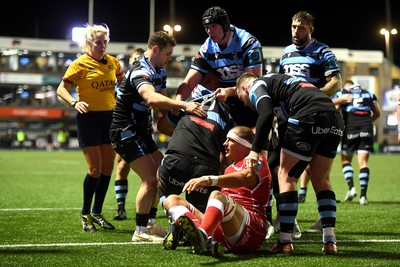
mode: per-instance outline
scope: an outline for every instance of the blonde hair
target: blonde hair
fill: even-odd
[[[238,90],[242,84],[244,82],[248,79],[253,78],[255,79],[258,78],[256,75],[250,72],[244,72],[238,79],[237,77],[236,84],[236,90]]]
[[[82,52],[89,52],[90,50],[90,43],[94,42],[96,39],[96,34],[98,33],[102,33],[106,36],[107,40],[108,43],[110,39],[109,33],[110,35],[109,27],[105,24],[98,25],[94,24],[93,26],[86,24],[86,30],[79,44],[82,48]]]

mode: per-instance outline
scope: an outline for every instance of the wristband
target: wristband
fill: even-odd
[[[251,151],[246,158],[247,159],[251,159],[257,161],[259,160],[259,153],[255,152],[256,151]]]
[[[219,180],[218,176],[209,176],[207,177],[209,186],[216,186],[218,184],[218,180]]]

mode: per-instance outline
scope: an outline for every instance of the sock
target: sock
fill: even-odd
[[[204,229],[207,234],[207,236],[212,236],[212,235],[218,226],[221,222],[223,218],[224,212],[224,207],[223,203],[216,199],[210,199],[208,202],[206,211],[205,212],[201,223],[200,228]]]
[[[288,191],[290,192],[280,193],[278,197],[279,199],[279,209],[280,231],[280,235],[279,239],[281,243],[292,243],[292,234],[296,217],[298,210],[298,195],[297,191]]]
[[[184,206],[180,206],[182,205],[178,206],[174,206],[172,207],[168,210],[168,214],[174,222],[175,222],[179,225],[178,223],[179,217],[186,213],[190,213],[188,209]]]
[[[319,214],[321,220],[322,228],[333,227],[335,227],[336,217],[336,200],[335,193],[331,190],[325,190],[320,192],[316,194]]]
[[[336,238],[334,230],[334,227],[327,227],[322,229],[323,237],[323,242],[324,244],[330,242],[332,242],[336,244]]]
[[[136,213],[136,217],[135,220],[136,224],[136,228],[135,233],[138,234],[143,233],[147,233],[147,225],[149,218],[149,214],[142,214]]]
[[[367,190],[369,181],[369,168],[367,167],[360,169],[359,178],[361,190],[360,195],[360,197],[366,197]]]
[[[155,220],[158,209],[155,207],[151,207],[149,215],[148,225],[153,225],[155,224]]]
[[[272,215],[272,209],[274,201],[273,200],[273,189],[271,184],[270,194],[269,195],[269,199],[266,209],[266,216],[268,221],[271,225],[273,224]]]
[[[306,195],[307,193],[307,187],[304,187],[300,188],[300,193],[298,194],[302,195]]]
[[[350,191],[353,186],[354,188],[354,172],[353,168],[351,164],[343,164],[342,167],[342,171],[345,179],[348,185],[349,189]]]
[[[101,174],[99,180],[98,178],[95,194],[95,198],[93,207],[92,211],[96,214],[100,214],[102,211],[102,209],[104,201],[109,186],[110,178],[112,177],[102,174]]]
[[[125,204],[128,191],[128,180],[117,180],[119,181],[115,181],[115,187],[114,185],[115,190],[117,203],[118,207],[118,210],[125,210]]]
[[[88,174],[87,173],[83,183],[83,204],[82,213],[83,215],[88,214],[90,214],[90,212],[93,196],[96,189],[97,179],[93,177]]]

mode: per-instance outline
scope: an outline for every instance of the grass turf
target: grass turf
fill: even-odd
[[[277,238],[277,234],[267,241],[258,253],[247,255],[226,254],[221,258],[191,254],[189,247],[179,247],[174,251],[165,251],[161,244],[135,244],[130,241],[134,227],[135,196],[139,185],[139,179],[132,171],[129,175],[129,190],[127,202],[128,221],[112,221],[116,209],[113,175],[104,205],[103,215],[116,226],[116,231],[105,231],[101,229],[94,233],[86,233],[82,231],[79,216],[82,199],[82,182],[87,169],[81,151],[67,151],[61,152],[0,150],[0,266],[72,266],[85,265],[108,266],[205,266],[209,265],[230,266],[400,266],[400,231],[398,219],[400,214],[400,196],[398,192],[400,185],[400,169],[396,167],[400,162],[400,155],[372,155],[370,159],[371,175],[368,192],[369,206],[359,206],[358,197],[349,203],[343,200],[347,190],[347,186],[341,173],[340,157],[336,158],[331,174],[331,179],[337,198],[342,201],[337,205],[337,233],[339,252],[338,256],[326,256],[321,251],[321,234],[304,234],[304,230],[311,226],[318,217],[315,198],[311,185],[305,203],[299,204],[298,221],[303,232],[302,238],[294,243],[295,254],[290,256],[282,255],[265,255],[266,248],[272,245]],[[167,218],[159,208],[157,223],[167,228]],[[355,182],[358,193],[360,193],[357,177]],[[355,178],[359,174],[355,165]]]

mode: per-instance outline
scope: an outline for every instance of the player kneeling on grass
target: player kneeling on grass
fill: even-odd
[[[232,163],[225,170],[224,175],[214,176],[204,176],[189,180],[183,188],[183,192],[190,193],[208,186],[221,186],[221,191],[213,191],[209,197],[206,210],[204,214],[180,196],[176,195],[170,195],[164,200],[163,204],[175,223],[180,226],[186,236],[192,244],[193,252],[197,254],[204,254],[209,253],[219,256],[224,252],[224,245],[230,253],[251,253],[257,251],[265,240],[267,221],[265,210],[267,204],[271,181],[271,175],[267,161],[261,154],[259,158],[259,166],[256,172],[246,166],[246,157],[250,151],[254,136],[250,128],[243,126],[236,126],[229,131],[224,146],[226,150],[226,157]],[[173,245],[172,249],[177,248]]]

